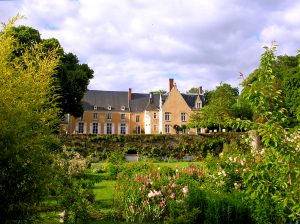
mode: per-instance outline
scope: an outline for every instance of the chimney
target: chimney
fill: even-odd
[[[174,80],[175,79],[171,78],[169,80],[169,92],[171,92],[171,91],[174,86]]]
[[[202,96],[203,92],[202,85],[201,87],[200,85],[198,91],[200,96],[201,94]]]
[[[132,89],[130,87],[128,90],[128,101],[131,101],[132,99]]]
[[[149,98],[150,104],[153,104],[154,103],[153,94],[154,93],[150,93]]]

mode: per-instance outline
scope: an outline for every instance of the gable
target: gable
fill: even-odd
[[[163,105],[163,110],[170,110],[174,111],[175,110],[186,111],[190,111],[191,109],[187,103],[184,98],[181,94],[176,87],[173,87],[171,91],[168,96]]]

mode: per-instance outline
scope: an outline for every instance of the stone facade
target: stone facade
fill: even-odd
[[[195,130],[185,128],[189,121],[189,117],[192,111],[201,109],[205,103],[202,88],[199,88],[199,94],[184,94],[180,93],[175,84],[173,79],[169,79],[169,91],[167,94],[139,93],[132,93],[131,87],[128,92],[114,91],[106,91],[88,90],[82,101],[84,109],[84,115],[80,118],[70,117],[69,132],[76,134],[164,134],[189,133],[195,133]]]

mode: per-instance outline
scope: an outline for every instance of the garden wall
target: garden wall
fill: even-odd
[[[68,150],[73,150],[78,152],[85,157],[90,156],[91,158],[104,159],[108,157],[111,152],[128,153],[138,153],[139,155],[153,158],[158,157],[162,158],[163,157],[181,159],[185,156],[190,155],[197,157],[205,157],[208,152],[216,154],[220,153],[222,151],[224,143],[230,144],[230,143],[234,142],[242,147],[245,147],[244,141],[242,137],[246,135],[246,133],[241,133],[230,132],[226,133],[214,133],[195,135],[66,135],[60,136],[61,140]]]

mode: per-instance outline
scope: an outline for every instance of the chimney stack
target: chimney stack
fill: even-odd
[[[200,96],[201,95],[203,94],[203,90],[201,85],[199,88],[199,92],[198,90]]]
[[[171,78],[169,80],[169,92],[171,92],[171,91],[174,86],[174,80],[175,79]]]
[[[132,90],[133,89],[129,88],[128,93],[128,101],[131,101],[132,99]]]

